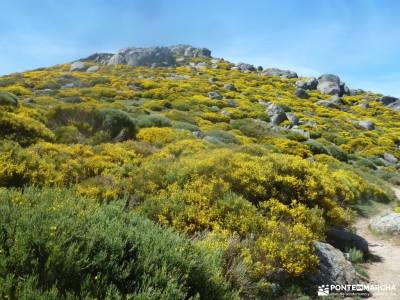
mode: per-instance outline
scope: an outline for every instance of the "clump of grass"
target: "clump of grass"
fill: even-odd
[[[363,252],[355,248],[351,248],[348,253],[349,255],[349,260],[354,264],[360,263],[363,262]]]

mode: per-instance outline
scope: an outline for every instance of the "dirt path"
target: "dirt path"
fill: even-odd
[[[380,292],[382,293],[375,292],[371,299],[394,300],[400,300],[400,246],[389,240],[371,233],[368,228],[370,219],[366,218],[361,218],[354,224],[358,234],[365,238],[368,241],[370,252],[378,258],[377,262],[368,263],[364,265],[369,275],[371,284],[378,284],[380,285],[385,284],[396,285],[396,295],[391,295],[387,292]],[[394,188],[396,195],[400,200],[400,189]],[[385,208],[378,213],[383,215],[385,212]]]

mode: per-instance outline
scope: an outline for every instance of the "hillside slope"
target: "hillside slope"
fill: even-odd
[[[265,69],[242,63],[236,65],[222,59],[213,58],[208,49],[179,45],[174,47],[128,48],[113,54],[96,54],[76,62],[0,77],[0,185],[4,194],[3,210],[30,211],[23,208],[27,199],[44,196],[40,193],[56,193],[51,203],[68,196],[74,199],[66,202],[87,201],[99,209],[111,202],[123,203],[123,212],[146,218],[180,233],[194,249],[204,255],[214,267],[201,276],[209,276],[208,287],[219,286],[218,298],[238,297],[247,299],[262,298],[280,293],[287,282],[301,283],[318,269],[319,262],[312,242],[324,240],[326,227],[335,226],[349,227],[358,205],[373,201],[389,202],[394,198],[388,183],[399,183],[400,133],[400,99],[348,88],[337,76],[328,74],[317,78],[299,78],[295,72],[275,69]],[[31,281],[29,288],[40,293],[52,289],[77,296],[103,297],[114,288],[122,297],[156,287],[168,293],[168,285],[163,278],[158,282],[140,281],[132,290],[123,288],[124,283],[110,285],[106,279],[102,284],[105,288],[94,292],[90,285],[69,287],[52,276]],[[191,281],[193,270],[184,266],[187,277],[171,277],[177,292],[170,299],[199,295],[203,297],[216,291],[202,289]],[[36,271],[26,266],[15,278],[0,279],[0,287],[22,293],[25,288],[17,276],[28,278]],[[196,258],[192,263],[201,262],[203,258]],[[162,294],[153,294],[154,300]]]

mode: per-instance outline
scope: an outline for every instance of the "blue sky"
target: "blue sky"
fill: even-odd
[[[0,75],[70,61],[87,56],[94,52],[113,51],[130,46],[148,46],[186,43],[210,48],[216,57],[223,57],[234,62],[243,61],[266,67],[279,67],[293,70],[303,75],[316,76],[322,73],[336,73],[351,87],[400,96],[400,19],[398,15],[400,8],[400,1],[378,0],[231,0],[204,0],[200,1],[178,0],[53,0],[14,0],[0,2],[2,14],[0,21]]]

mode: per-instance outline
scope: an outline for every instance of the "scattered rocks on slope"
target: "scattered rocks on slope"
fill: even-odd
[[[381,233],[391,234],[396,235],[400,235],[400,214],[394,212],[384,216],[378,216],[373,218],[370,222],[370,228],[375,231]]]
[[[350,248],[355,248],[363,252],[364,255],[367,255],[369,252],[368,243],[365,239],[358,235],[346,229],[340,228],[329,228],[326,233],[327,238],[326,240],[328,243],[346,253]]]
[[[314,242],[315,252],[320,260],[320,264],[319,268],[318,273],[311,278],[312,282],[319,285],[334,284],[334,285],[353,284],[359,282],[355,269],[349,261],[347,261],[343,253],[329,244],[321,242]]]
[[[214,91],[208,93],[208,97],[215,100],[221,100],[222,98],[222,96],[218,93]]]
[[[373,130],[375,129],[375,125],[372,121],[364,120],[360,120],[362,121],[358,121],[358,125],[367,130]]]
[[[268,76],[277,76],[285,78],[298,78],[298,76],[295,72],[287,70],[283,70],[276,68],[267,68],[262,71],[261,75]]]
[[[71,72],[76,71],[86,71],[87,67],[84,62],[80,61],[75,61],[77,62],[73,62],[70,66],[70,70]]]
[[[307,92],[307,91],[301,88],[296,88],[294,94],[298,97],[302,99],[306,99],[310,97],[309,96]]]

